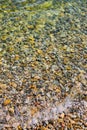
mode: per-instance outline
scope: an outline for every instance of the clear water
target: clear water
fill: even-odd
[[[0,38],[1,36],[0,43],[0,56],[3,57],[3,61],[7,63],[7,66],[5,63],[3,66],[8,68],[12,61],[11,60],[12,56],[14,57],[15,54],[19,54],[21,58],[22,57],[28,55],[30,55],[29,56],[28,60],[32,59],[31,56],[36,55],[31,53],[36,51],[38,51],[33,48],[33,41],[35,41],[35,46],[37,50],[38,46],[37,47],[38,41],[42,43],[40,50],[41,49],[46,48],[46,44],[50,45],[50,41],[54,43],[57,41],[58,33],[58,32],[65,29],[68,30],[68,35],[70,34],[71,36],[72,31],[70,30],[71,26],[69,23],[68,25],[67,25],[69,19],[66,20],[68,21],[64,23],[65,18],[63,21],[65,10],[66,8],[68,16],[70,16],[70,17],[73,22],[73,13],[75,17],[75,19],[79,18],[79,14],[81,13],[81,9],[78,7],[83,3],[87,1],[83,0],[78,0],[80,1],[72,0],[7,0],[0,0]],[[34,126],[32,125],[37,124],[41,121],[46,121],[52,119],[57,119],[59,113],[66,112],[69,107],[72,107],[73,102],[73,98],[79,93],[81,94],[81,91],[78,90],[81,89],[82,85],[79,81],[76,86],[73,87],[70,94],[65,98],[63,102],[59,103],[57,104],[59,105],[53,105],[50,101],[49,107],[40,112],[38,112],[32,117],[30,116],[31,112],[31,110],[29,110],[29,120],[28,125]],[[69,81],[69,82],[73,80],[75,81],[72,82],[77,82],[74,79],[75,74],[81,82],[81,80],[78,75],[81,71],[86,72],[86,68],[82,65],[78,63],[78,66],[71,62],[68,64],[72,65],[71,72],[70,72],[72,77],[68,76],[66,76]],[[64,69],[64,65],[61,66],[62,61],[61,54],[63,55],[61,49],[64,46],[60,43],[59,42],[58,44],[60,44],[58,50],[55,48],[57,42],[54,46],[52,46],[55,51],[56,54],[58,51],[60,64],[58,64],[60,68],[59,69],[63,70],[65,75],[68,75],[68,71]],[[21,74],[19,74],[14,77],[17,77],[16,82],[18,79],[19,85],[20,87],[22,83],[21,79]],[[18,65],[23,60],[22,58],[12,66],[14,70]],[[29,45],[30,49],[28,48],[27,47],[29,40],[30,40],[31,45]],[[77,48],[75,55],[72,57],[76,57],[77,52],[78,54]],[[58,20],[59,18],[61,22],[57,24]],[[84,49],[84,54],[86,53],[86,49]],[[84,10],[82,7],[83,14],[84,16]],[[66,49],[66,45],[65,48],[68,52],[69,48]],[[55,70],[55,64],[53,70],[54,72]],[[76,73],[72,70],[76,69]],[[12,51],[12,50],[15,47],[15,51]],[[85,79],[83,74],[82,76],[84,80]],[[3,81],[3,78],[1,78],[0,81]],[[86,31],[84,31],[84,34],[86,34]],[[8,52],[8,48],[10,48],[10,50]],[[31,79],[29,79],[29,82],[31,82]],[[86,5],[84,3],[85,7],[86,9]],[[54,35],[49,35],[52,33]],[[64,75],[63,75],[59,77],[63,77]],[[5,80],[8,82],[8,79]],[[12,92],[15,93],[15,90]],[[78,19],[77,22],[79,24]],[[85,48],[85,44],[84,42],[84,46]],[[13,47],[13,48],[11,48],[9,46]],[[4,51],[2,51],[3,49],[4,47]],[[63,33],[62,38],[64,35]],[[68,26],[69,25],[69,29]]]

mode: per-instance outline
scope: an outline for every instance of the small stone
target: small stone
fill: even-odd
[[[58,66],[56,65],[52,65],[52,71],[54,71],[58,70]]]
[[[18,129],[19,130],[23,130],[21,126],[19,124]]]
[[[63,33],[59,36],[62,38],[66,37],[66,33],[62,32]]]
[[[14,114],[14,107],[10,108],[9,107],[9,112],[13,114]]]
[[[0,51],[2,51],[2,48],[0,48]]]
[[[10,99],[6,99],[3,103],[4,106],[8,105],[12,102],[11,101]]]
[[[15,88],[17,87],[17,84],[15,82],[11,82],[10,85]]]

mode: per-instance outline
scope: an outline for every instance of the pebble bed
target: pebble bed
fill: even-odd
[[[2,0],[0,2],[0,130],[87,130],[87,4],[86,0],[73,0],[69,1],[65,0],[61,1],[55,0],[19,0],[21,1],[14,0],[10,0],[6,1]]]

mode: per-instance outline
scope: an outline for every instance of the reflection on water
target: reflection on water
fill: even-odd
[[[65,2],[66,4],[67,0],[65,1],[57,0],[59,1],[55,0],[12,0],[4,1],[6,0],[1,0],[1,2],[3,5],[7,4],[5,5],[11,6],[15,6],[21,8],[19,7],[24,8],[28,6],[29,8],[29,6],[38,8],[44,8],[42,7],[46,8],[50,7],[50,8],[54,6],[54,5],[57,6],[55,5],[60,4],[64,2]],[[36,6],[37,6],[38,7],[36,7]],[[34,9],[34,8],[33,7],[33,9]]]

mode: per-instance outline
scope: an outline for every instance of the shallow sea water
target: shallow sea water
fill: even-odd
[[[3,104],[0,107],[4,110],[3,115],[6,115],[5,110],[7,113],[10,107],[14,107],[17,111],[14,116],[23,128],[26,123],[28,127],[33,126],[43,121],[47,121],[51,119],[56,120],[59,114],[64,112],[66,113],[68,109],[72,107],[74,103],[73,100],[78,95],[82,95],[83,91],[87,91],[87,80],[86,82],[87,76],[87,66],[86,62],[87,54],[87,29],[86,31],[87,25],[87,18],[86,20],[87,14],[87,2],[84,0],[32,0],[0,0],[0,63],[1,71],[0,80],[1,84],[5,84],[8,86],[5,92],[3,89],[0,94],[2,95],[1,102],[7,97],[12,100],[12,104],[7,108],[3,108]],[[12,124],[9,116],[8,124]],[[25,111],[27,111],[26,114],[27,118],[25,119]],[[2,121],[3,126],[0,127],[4,128],[3,127],[5,123]],[[87,108],[87,101],[85,101],[86,106]],[[13,127],[15,127],[15,123],[13,123]],[[39,101],[39,107],[37,106]],[[22,108],[25,109],[27,110],[22,110]],[[22,124],[20,123],[22,119]],[[19,104],[19,107],[16,105]]]

